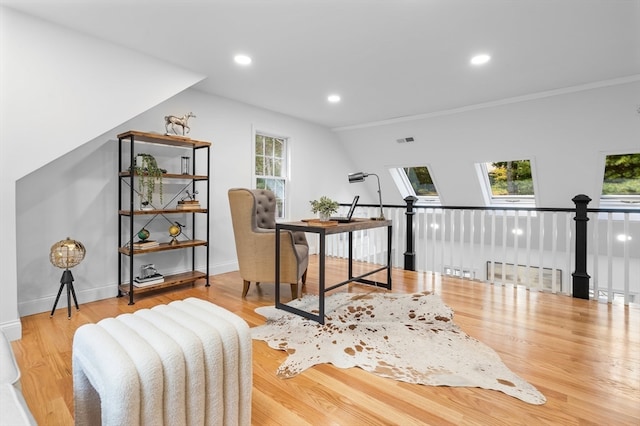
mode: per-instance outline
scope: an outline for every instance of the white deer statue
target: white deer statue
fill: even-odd
[[[175,125],[182,126],[182,134],[183,136],[190,131],[190,127],[188,126],[188,122],[189,118],[197,118],[192,112],[190,112],[182,117],[172,116],[174,115],[165,116],[165,124],[166,134],[169,135],[169,125],[171,125],[171,129],[175,135],[179,134],[175,129]]]

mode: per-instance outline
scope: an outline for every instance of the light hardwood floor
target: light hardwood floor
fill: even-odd
[[[455,312],[454,321],[466,332],[496,350],[510,369],[539,389],[547,398],[546,405],[534,406],[496,391],[471,388],[430,387],[403,383],[375,376],[356,368],[344,370],[328,365],[317,366],[291,379],[278,379],[274,372],[285,357],[285,353],[270,349],[263,341],[254,341],[252,422],[256,425],[374,425],[378,424],[489,425],[640,425],[640,310],[638,306],[609,305],[567,297],[401,270],[393,270],[394,292],[405,293],[426,290],[436,292]],[[23,339],[12,343],[22,372],[22,391],[39,425],[73,425],[73,401],[71,347],[74,332],[82,324],[191,296],[208,300],[238,314],[252,326],[264,323],[264,318],[254,312],[255,307],[274,304],[274,285],[252,286],[246,299],[241,299],[242,281],[237,272],[212,276],[211,288],[200,284],[139,296],[133,306],[128,306],[126,298],[113,298],[81,305],[68,321],[65,308],[58,310],[52,319],[48,313],[22,317]],[[342,281],[347,274],[344,261],[329,260],[327,282]],[[317,262],[313,257],[305,292],[316,293]],[[351,285],[335,291],[367,292],[373,289],[361,285]],[[289,286],[282,286],[283,294],[289,296]],[[83,283],[75,282],[80,291]]]

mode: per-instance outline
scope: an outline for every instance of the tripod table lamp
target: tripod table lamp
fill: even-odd
[[[60,282],[60,287],[52,310],[50,315],[52,318],[63,289],[66,285],[67,293],[67,305],[68,317],[70,320],[71,314],[70,296],[72,295],[77,311],[79,308],[73,284],[73,277],[70,268],[76,266],[84,259],[86,252],[84,245],[78,241],[68,238],[53,244],[50,250],[50,260],[53,265],[64,270]]]

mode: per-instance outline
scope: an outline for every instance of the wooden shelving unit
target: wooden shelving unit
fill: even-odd
[[[164,288],[191,283],[201,280],[209,287],[209,230],[210,142],[195,140],[184,137],[134,131],[129,131],[118,135],[119,174],[118,247],[118,275],[120,282],[118,286],[118,297],[129,296],[129,304],[134,304],[134,295]],[[195,192],[197,184],[206,187],[206,206],[196,209],[180,209],[174,208],[147,210],[135,209],[136,190],[135,181],[139,176],[128,169],[134,162],[136,148],[141,144],[154,144],[180,148],[183,153],[189,149],[192,160],[192,174],[164,173],[162,180],[186,180]],[[191,249],[191,271],[164,276],[164,282],[140,287],[134,285],[134,257],[139,256],[151,256],[155,253],[176,250],[188,250]],[[174,243],[164,242],[154,247],[132,250],[131,246],[137,233],[136,218],[149,222],[161,217],[168,219],[172,215],[190,215],[193,226],[191,239],[178,241]],[[195,248],[206,250],[205,271],[200,271],[195,269]],[[206,174],[196,174],[196,155],[203,150],[206,157]],[[196,239],[196,216],[202,216],[206,222],[204,235],[199,235]],[[129,142],[129,149],[126,153],[122,147]],[[124,157],[129,160],[129,164],[123,164]]]
[[[180,285],[189,284],[201,279],[207,280],[207,276],[204,272],[196,271],[192,271],[183,273],[165,276],[165,282],[143,287],[138,287],[134,286],[134,290],[136,294],[139,294],[147,292]],[[129,284],[123,284],[119,286],[119,291],[123,294],[128,294],[131,290]]]

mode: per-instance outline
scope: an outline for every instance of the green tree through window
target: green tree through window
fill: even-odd
[[[416,196],[438,196],[437,191],[429,172],[428,168],[424,166],[420,166],[418,167],[405,167],[404,170],[411,185],[414,190]]]
[[[493,196],[534,196],[534,190],[530,160],[517,160],[513,161],[487,163],[487,169],[491,190]]]
[[[605,160],[605,168],[602,195],[607,195],[612,196],[623,195],[636,196],[640,195],[640,152],[634,154],[612,155],[608,155]]]

